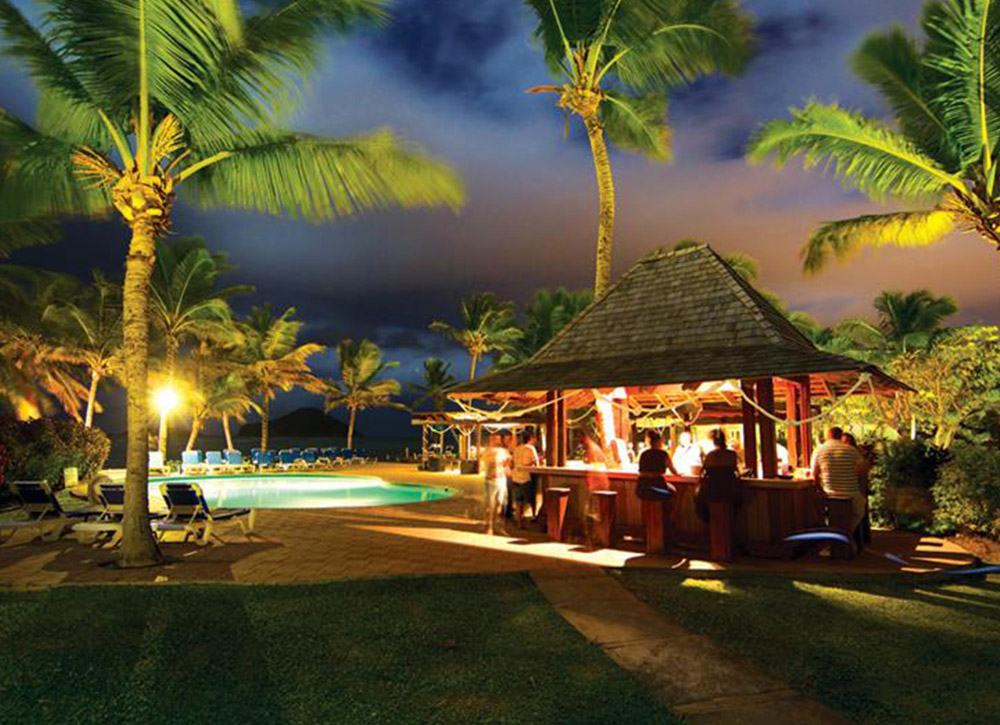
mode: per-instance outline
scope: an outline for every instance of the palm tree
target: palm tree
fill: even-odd
[[[295,319],[296,308],[288,308],[279,316],[275,318],[270,305],[253,307],[247,320],[239,325],[244,340],[234,357],[240,363],[239,372],[251,393],[260,397],[261,431],[261,448],[267,450],[270,404],[278,390],[289,391],[298,386],[313,392],[326,392],[322,381],[313,375],[308,363],[310,357],[323,351],[324,347],[314,343],[298,344],[298,336],[305,322]]]
[[[750,255],[742,252],[733,252],[721,256],[737,275],[747,282],[755,284],[759,281],[760,273],[759,261]],[[674,252],[686,249],[703,246],[703,243],[695,239],[688,238],[676,243],[673,248]]]
[[[510,351],[503,354],[498,364],[501,368],[509,367],[526,361],[534,355],[593,301],[593,293],[589,290],[570,292],[560,287],[555,290],[541,289],[537,290],[533,299],[524,309],[524,317],[525,321],[521,327],[523,334]]]
[[[757,132],[748,146],[748,158],[756,162],[773,155],[778,166],[799,155],[808,169],[818,165],[833,168],[838,179],[878,202],[888,198],[921,205],[920,209],[873,214],[821,224],[803,249],[804,268],[812,273],[821,269],[832,256],[842,261],[865,246],[924,246],[936,243],[953,231],[974,232],[1000,252],[1000,196],[998,192],[998,163],[1000,127],[1000,0],[933,0],[925,5],[922,23],[925,39],[922,43],[898,28],[869,35],[853,57],[854,73],[877,90],[892,110],[891,123],[870,118],[834,105],[811,103],[793,111],[791,120],[770,121]]]
[[[0,39],[6,52],[28,72],[39,89],[37,128],[0,109],[0,129],[7,163],[1,167],[0,221],[70,215],[99,216],[115,210],[131,231],[124,283],[124,357],[128,407],[126,499],[120,565],[137,566],[158,562],[160,555],[149,527],[147,483],[147,392],[149,280],[153,272],[157,240],[169,229],[176,195],[183,190],[190,201],[201,206],[226,206],[321,220],[395,204],[407,207],[461,203],[462,190],[452,170],[398,144],[388,132],[352,139],[331,139],[283,130],[277,125],[301,100],[301,80],[319,54],[318,36],[327,29],[345,31],[360,22],[383,18],[379,0],[340,0],[255,3],[249,15],[233,0],[43,0],[44,24],[35,27],[10,0],[0,0]]]
[[[485,355],[491,353],[502,353],[510,351],[523,334],[515,324],[515,312],[513,302],[500,302],[494,294],[483,292],[463,300],[461,304],[461,327],[456,327],[441,321],[434,321],[430,326],[431,330],[447,336],[457,342],[468,351],[470,358],[469,381],[474,380],[478,361]]]
[[[431,357],[425,360],[423,364],[423,380],[419,383],[411,383],[408,388],[419,396],[414,403],[414,407],[418,407],[425,403],[430,401],[435,411],[443,411],[447,404],[447,391],[457,383],[457,379],[451,372],[451,364],[441,358]]]
[[[327,412],[342,407],[349,408],[347,447],[352,448],[357,413],[372,407],[394,407],[406,410],[405,406],[392,401],[392,396],[400,394],[401,386],[398,380],[382,377],[389,370],[400,365],[394,361],[383,361],[383,353],[377,344],[365,338],[358,342],[346,338],[338,344],[338,355],[341,377],[341,381],[331,381],[327,384],[325,408]]]
[[[873,304],[879,318],[875,324],[863,319],[852,319],[843,321],[838,328],[864,348],[875,351],[886,357],[928,348],[943,330],[943,321],[958,311],[957,303],[949,296],[936,296],[928,290],[923,289],[907,293],[896,291],[884,291],[875,300]]]
[[[657,162],[670,160],[671,131],[666,121],[668,92],[716,71],[739,72],[748,54],[750,19],[732,0],[527,0],[539,20],[534,34],[541,42],[549,66],[564,82],[560,85],[540,85],[529,89],[529,93],[553,93],[558,97],[557,104],[567,115],[574,114],[583,121],[593,156],[599,194],[599,213],[594,294],[600,297],[610,284],[615,208],[615,195],[607,141],[627,151],[639,153]]]
[[[233,324],[228,299],[236,295],[253,293],[254,287],[247,285],[235,285],[219,288],[217,284],[219,276],[232,269],[223,253],[210,253],[201,237],[181,237],[169,243],[160,243],[150,287],[150,314],[153,325],[162,335],[165,351],[163,372],[166,386],[173,386],[177,363],[177,355],[182,345],[191,340],[197,340],[203,345],[212,343],[232,346],[236,344],[237,330]],[[158,441],[159,450],[166,456],[168,417],[165,411],[160,417]],[[200,392],[200,381],[196,381],[196,391]]]
[[[98,387],[103,380],[118,375],[121,369],[122,321],[121,287],[118,283],[107,280],[100,271],[94,270],[92,283],[80,296],[73,295],[77,300],[68,299],[49,305],[43,313],[43,320],[52,322],[59,326],[67,340],[67,345],[75,352],[75,356],[85,367],[90,381],[84,423],[87,428],[92,426],[94,413],[98,408],[97,395]]]
[[[192,450],[203,427],[206,422],[215,419],[221,420],[226,440],[227,449],[234,449],[230,425],[230,418],[242,422],[247,414],[251,412],[261,413],[261,407],[253,400],[240,373],[235,371],[226,371],[226,366],[222,364],[209,379],[203,383],[204,392],[198,392],[192,419],[192,425],[186,449]]]

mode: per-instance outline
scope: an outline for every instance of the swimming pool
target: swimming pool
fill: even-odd
[[[342,508],[399,505],[426,502],[450,497],[455,494],[455,489],[415,484],[389,483],[378,477],[357,475],[275,474],[271,475],[194,476],[161,478],[150,481],[150,494],[158,499],[160,483],[175,481],[189,481],[199,484],[209,505],[221,507],[296,509]]]

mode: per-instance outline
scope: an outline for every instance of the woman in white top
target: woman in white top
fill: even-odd
[[[501,445],[500,437],[494,434],[489,437],[488,445],[481,455],[481,465],[484,472],[484,516],[487,534],[493,535],[495,526],[495,520],[498,516],[502,516],[507,494],[507,481],[508,473],[511,463],[511,457],[509,451]]]
[[[539,455],[534,445],[534,434],[530,431],[525,431],[521,437],[521,443],[515,450],[513,456],[513,468],[511,476],[514,495],[514,512],[518,528],[522,526],[523,511],[525,502],[531,507],[531,515],[533,519],[536,515],[536,504],[537,488],[535,477],[528,469],[540,465]]]

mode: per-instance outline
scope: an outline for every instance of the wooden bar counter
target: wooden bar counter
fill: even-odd
[[[774,558],[788,553],[784,538],[794,532],[822,525],[822,503],[812,480],[742,478],[743,502],[734,526],[738,539],[743,541],[749,554]],[[638,475],[634,472],[578,467],[538,467],[530,470],[539,477],[541,487],[565,487],[571,490],[566,523],[566,531],[581,533],[586,519],[589,490],[611,490],[617,492],[616,528],[625,533],[642,534],[641,502],[636,493]],[[676,546],[707,552],[709,547],[709,528],[695,513],[694,501],[699,479],[694,477],[667,476],[666,480],[676,486],[678,494],[671,526],[672,540]]]

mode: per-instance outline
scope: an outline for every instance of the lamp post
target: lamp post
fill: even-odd
[[[167,429],[169,413],[179,404],[179,393],[172,387],[166,386],[156,391],[154,401],[160,413],[160,419],[158,437],[158,449],[166,461]]]

